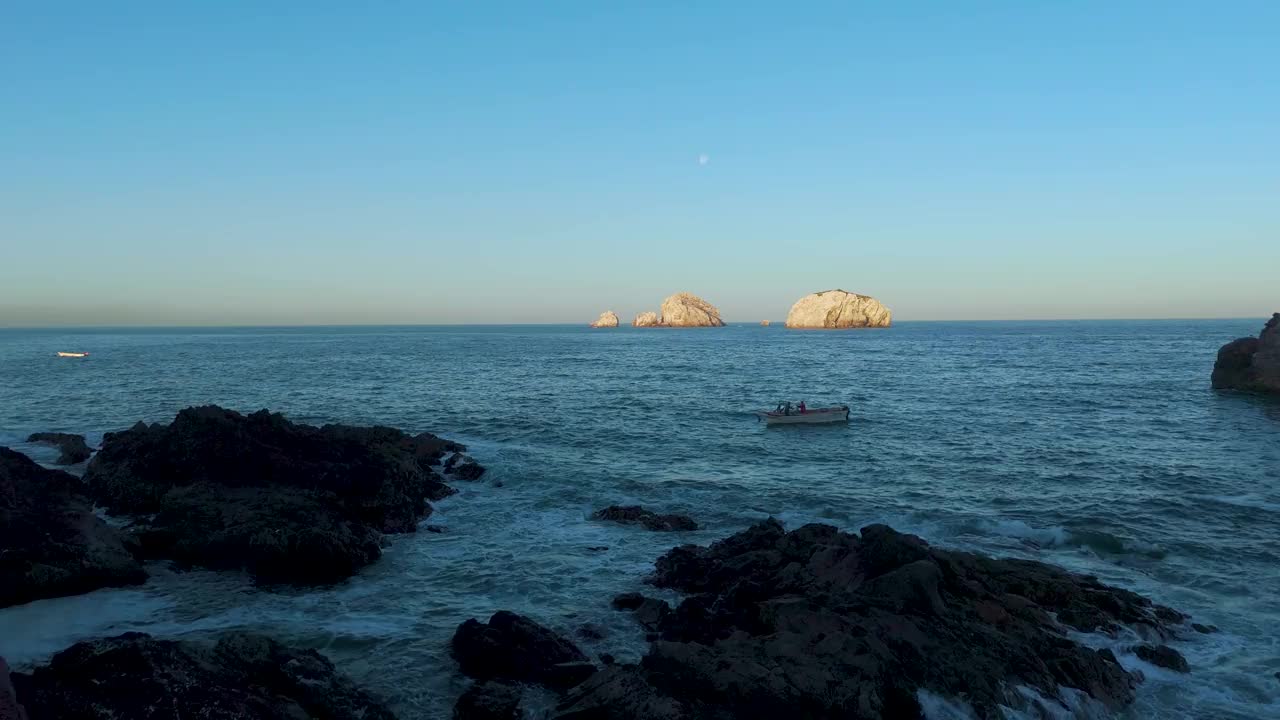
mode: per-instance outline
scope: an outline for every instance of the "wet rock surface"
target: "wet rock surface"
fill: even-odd
[[[499,682],[482,682],[474,685],[461,695],[453,710],[453,720],[519,720],[524,716],[520,708],[521,694],[519,688],[510,684]]]
[[[259,634],[233,633],[222,636],[214,646],[153,638],[143,633],[127,633],[119,636],[78,643],[54,656],[49,664],[26,674],[12,675],[18,698],[32,718],[76,718],[114,720],[128,718],[228,720],[250,718],[269,720],[303,720],[310,718],[333,720],[393,720],[395,716],[378,700],[335,671],[331,662],[313,650],[295,650]]]
[[[264,410],[246,415],[214,406],[183,409],[170,425],[140,423],[126,431],[106,434],[102,448],[87,466],[84,479],[94,499],[113,513],[152,516],[137,532],[147,556],[171,558],[189,564],[219,569],[243,568],[261,580],[299,584],[332,582],[344,578],[379,558],[381,533],[415,532],[418,522],[431,513],[430,502],[455,493],[432,468],[448,453],[461,453],[465,447],[426,433],[414,436],[389,427],[313,426],[298,424]]]
[[[478,480],[485,473],[486,469],[469,456],[461,453],[452,454],[444,465],[444,471],[446,475],[451,475],[463,480],[472,481]]]
[[[1135,654],[1141,659],[1154,665],[1183,673],[1191,672],[1189,665],[1183,656],[1176,650],[1166,645],[1156,645],[1144,644],[1134,648]]]
[[[569,639],[523,616],[506,611],[498,611],[484,624],[473,618],[460,625],[451,641],[451,653],[465,675],[480,680],[500,680],[537,683],[560,690],[574,686],[596,671],[584,653]]]
[[[650,530],[657,531],[694,531],[698,529],[697,523],[687,515],[677,514],[659,514],[639,506],[624,506],[614,505],[597,511],[592,515],[593,519],[628,524],[638,524]]]
[[[77,594],[105,587],[129,585],[144,582],[147,576],[141,565],[130,552],[126,537],[94,514],[92,504],[79,479],[64,472],[43,468],[26,456],[6,448],[0,448],[0,608],[39,599]]]
[[[919,538],[875,524],[854,535],[814,523],[789,532],[771,519],[708,547],[682,546],[657,559],[652,583],[689,594],[675,609],[657,619],[659,634],[638,666],[610,666],[571,691],[560,706],[558,718],[917,718],[922,711],[916,696],[921,689],[969,704],[980,718],[1001,718],[999,706],[1024,707],[1027,699],[1015,688],[1026,687],[1052,699],[1064,688],[1078,689],[1114,711],[1131,702],[1139,677],[1124,670],[1109,651],[1097,651],[1072,640],[1070,631],[1115,633],[1125,626],[1153,636],[1170,637],[1186,617],[1135,594],[1037,561],[997,559],[934,548]],[[639,608],[646,600],[628,596],[622,605]]]
[[[48,432],[34,433],[27,438],[27,442],[53,445],[59,448],[60,454],[54,464],[65,465],[73,465],[84,461],[90,458],[92,452],[83,435]]]

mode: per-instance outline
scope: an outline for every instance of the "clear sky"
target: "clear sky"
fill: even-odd
[[[729,321],[782,319],[795,298],[834,286],[877,296],[901,319],[1258,316],[1280,309],[1280,2],[969,1],[792,3],[716,2],[587,2],[121,2],[9,2],[0,9],[0,325],[76,324],[586,322],[608,308],[628,319],[676,290],[695,291],[720,307]]]

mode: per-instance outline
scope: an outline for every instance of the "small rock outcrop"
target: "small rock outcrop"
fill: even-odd
[[[498,611],[484,624],[473,618],[460,625],[451,641],[451,653],[465,675],[480,680],[499,680],[538,683],[554,689],[568,689],[596,671],[585,654],[569,639],[523,616],[506,611]]]
[[[657,313],[650,311],[638,313],[632,323],[634,327],[657,327],[660,323],[659,317]]]
[[[1144,644],[1134,648],[1135,654],[1141,659],[1154,665],[1182,673],[1190,673],[1190,667],[1183,655],[1176,650],[1166,645],[1158,645]]]
[[[147,576],[141,565],[130,552],[121,533],[94,514],[92,504],[79,479],[64,472],[43,468],[23,454],[0,446],[0,608],[40,599],[78,594],[104,587],[123,586],[144,582]]]
[[[680,292],[665,299],[661,306],[659,324],[668,327],[714,327],[725,326],[718,309],[698,296],[685,292]]]
[[[1171,637],[1187,617],[1137,595],[1049,565],[1027,560],[1000,560],[969,553],[936,549],[917,537],[874,524],[855,535],[815,523],[789,532],[772,519],[707,547],[685,545],[658,558],[651,583],[688,594],[673,611],[638,595],[619,596],[615,603],[638,610],[649,605],[659,632],[639,666],[610,666],[570,692],[559,706],[557,720],[597,718],[762,718],[795,717],[872,719],[920,717],[919,690],[966,702],[979,718],[1003,718],[1002,705],[1025,710],[1029,701],[1014,688],[1030,687],[1049,699],[1059,698],[1062,687],[1080,690],[1114,711],[1132,701],[1140,675],[1126,671],[1110,651],[1089,648],[1072,639],[1072,632],[1117,632],[1123,625],[1153,636]]]
[[[33,718],[82,718],[86,720],[116,720],[122,718],[173,718],[291,720],[319,719],[346,720],[394,720],[394,715],[385,705],[336,672],[331,662],[314,650],[295,650],[266,637],[247,633],[232,633],[222,636],[214,647],[194,643],[156,639],[144,633],[127,633],[114,637],[81,642],[55,655],[49,664],[26,674],[13,675],[18,698]]]
[[[465,691],[456,703],[453,712],[453,720],[519,720],[524,716],[520,708],[521,694],[519,688],[508,683],[496,682],[480,682]]]
[[[771,325],[771,321],[767,320],[762,320],[764,321],[761,321],[760,325],[764,327],[767,327]]]
[[[1280,393],[1280,313],[1274,313],[1257,338],[1248,337],[1235,340],[1223,346],[1219,351],[1212,374],[1211,382],[1214,389],[1230,389],[1270,393]]]
[[[444,474],[455,476],[462,480],[473,481],[478,480],[487,470],[474,460],[471,456],[460,453],[455,453],[444,463]]]
[[[658,514],[639,506],[624,506],[614,505],[597,511],[592,515],[592,519],[628,524],[639,524],[650,530],[657,531],[694,531],[698,529],[697,523],[687,515],[675,514]]]
[[[882,328],[891,326],[891,311],[872,297],[837,289],[813,293],[800,299],[791,307],[786,320],[786,328],[815,329]]]
[[[92,452],[82,435],[63,433],[43,432],[32,434],[27,438],[27,442],[49,444],[58,447],[61,454],[54,464],[69,465],[80,463],[90,458]]]
[[[264,410],[248,415],[210,406],[182,410],[169,425],[140,423],[127,431],[106,434],[102,448],[88,464],[84,479],[94,499],[113,513],[148,516],[137,533],[145,555],[216,569],[244,569],[262,581],[302,584],[336,582],[379,558],[381,534],[411,532],[431,511],[430,503],[454,492],[432,468],[447,452],[460,453],[465,447],[426,433],[414,436],[392,428],[328,425],[319,428],[292,422]]]
[[[28,720],[24,707],[19,703],[10,678],[10,670],[4,658],[0,656],[0,720]]]
[[[596,321],[591,323],[589,327],[596,328],[615,328],[619,326],[619,318],[617,314],[612,311],[607,311],[599,315]]]

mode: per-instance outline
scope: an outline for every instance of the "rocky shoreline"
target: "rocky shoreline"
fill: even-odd
[[[1081,632],[1143,637],[1133,651],[1147,662],[1181,673],[1193,670],[1168,642],[1186,633],[1212,632],[1174,609],[1047,564],[944,550],[880,524],[851,533],[817,523],[789,530],[772,518],[707,546],[678,545],[656,559],[648,584],[680,598],[675,604],[639,593],[582,600],[631,615],[649,648],[637,664],[618,664],[608,653],[592,659],[569,638],[498,606],[487,620],[461,618],[449,648],[457,670],[476,681],[456,701],[454,718],[519,718],[526,686],[540,686],[560,698],[552,716],[560,720],[921,717],[921,692],[965,703],[979,718],[1000,718],[1001,707],[1060,706],[1072,692],[1114,712],[1131,703],[1142,676],[1124,669],[1110,652],[1080,643]],[[146,580],[143,560],[248,572],[261,582],[303,585],[341,581],[379,557],[382,533],[413,532],[432,511],[431,503],[454,492],[445,477],[474,480],[485,473],[461,445],[426,433],[413,435],[388,427],[306,426],[265,411],[247,415],[213,406],[182,410],[170,424],[141,425],[106,436],[81,480],[0,448],[0,499],[6,551],[0,564],[6,605]],[[392,718],[392,710],[339,673],[316,651],[291,648],[262,635],[230,632],[207,644],[159,639],[138,632],[78,643],[29,673],[0,674],[0,720],[27,717]],[[616,504],[582,520],[624,523],[639,532],[697,530],[693,518]],[[123,529],[105,524],[91,509],[95,504],[132,519]]]

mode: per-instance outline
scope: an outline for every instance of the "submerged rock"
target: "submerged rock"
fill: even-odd
[[[618,315],[612,311],[606,311],[599,316],[596,321],[591,323],[589,327],[596,328],[614,328],[618,327],[620,323]]]
[[[1238,339],[1226,344],[1219,350],[1211,378],[1212,387],[1216,389],[1233,389],[1259,392],[1280,393],[1280,313],[1275,313],[1265,326],[1258,338],[1247,337]]]
[[[670,613],[654,612],[660,632],[638,668],[611,666],[572,691],[560,706],[559,720],[595,718],[915,718],[923,712],[916,697],[920,689],[968,703],[980,718],[1001,718],[1000,705],[1020,707],[1026,700],[1015,688],[1027,686],[1048,697],[1057,697],[1061,688],[1076,688],[1114,710],[1131,702],[1139,677],[1124,670],[1109,651],[1096,651],[1071,639],[1070,631],[1117,632],[1123,625],[1166,637],[1187,618],[1133,593],[1035,561],[997,559],[934,548],[919,538],[876,524],[854,534],[816,523],[788,532],[772,519],[707,547],[687,545],[672,550],[656,562],[652,583],[690,594]]]
[[[293,650],[267,637],[246,633],[227,633],[212,647],[194,643],[156,639],[142,633],[127,633],[114,637],[81,642],[55,655],[51,662],[28,675],[14,674],[18,697],[33,718],[75,718],[111,720],[122,718],[171,718],[295,720],[310,718],[340,720],[394,720],[394,715],[382,703],[336,672],[331,662],[314,650]]]
[[[0,446],[0,608],[39,599],[78,594],[105,587],[143,583],[148,575],[126,547],[124,536],[93,513],[92,504],[79,479],[64,472],[43,468],[23,454]]]
[[[1140,659],[1157,666],[1183,673],[1190,673],[1190,668],[1184,657],[1176,650],[1166,645],[1155,645],[1145,644],[1134,647],[1134,652]]]
[[[451,641],[451,654],[458,662],[463,673],[478,680],[503,680],[538,683],[556,689],[566,689],[580,682],[595,671],[585,654],[569,639],[525,617],[506,611],[498,611],[484,624],[473,618],[460,625]]]
[[[837,289],[810,294],[798,300],[789,311],[786,321],[786,327],[793,328],[820,329],[873,328],[889,327],[891,323],[891,311],[874,298]]]
[[[519,688],[509,684],[500,682],[483,682],[475,684],[460,696],[453,710],[453,720],[519,720],[524,716],[520,708],[521,694]]]
[[[634,327],[655,327],[659,326],[659,317],[657,313],[650,311],[638,313],[632,323]]]
[[[724,326],[719,310],[709,303],[699,297],[687,292],[681,292],[668,297],[662,302],[659,324],[670,327],[713,327]]]
[[[687,515],[677,514],[658,514],[639,506],[624,506],[614,505],[597,511],[592,515],[593,519],[628,524],[641,524],[647,529],[655,531],[694,531],[698,529],[697,523]]]
[[[138,534],[148,555],[218,569],[243,568],[262,580],[301,584],[331,582],[345,578],[378,558],[381,533],[412,532],[431,511],[430,503],[454,492],[432,468],[448,452],[461,453],[465,447],[426,433],[414,437],[394,428],[329,425],[320,428],[294,423],[264,410],[246,416],[214,406],[183,409],[170,425],[140,423],[126,431],[106,434],[101,451],[90,462],[83,477],[93,497],[111,512],[153,516]]]
[[[60,448],[60,455],[54,464],[65,465],[77,464],[86,460],[91,456],[92,451],[87,444],[83,435],[49,432],[33,433],[27,438],[27,442],[49,444]]]

